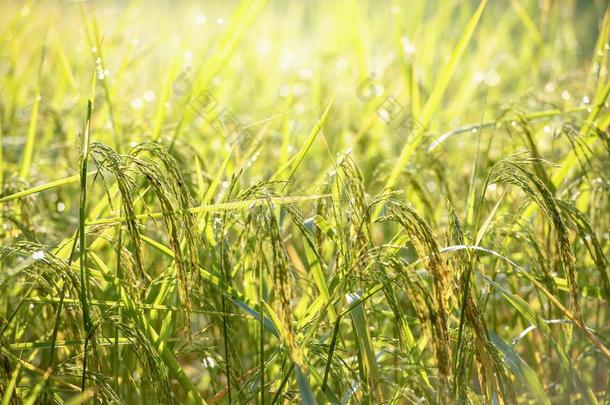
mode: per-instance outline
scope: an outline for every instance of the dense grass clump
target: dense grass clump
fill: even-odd
[[[606,403],[610,400],[610,286],[608,267],[610,248],[610,8],[606,0],[539,0],[335,1],[135,2],[114,1],[0,3],[0,403],[143,403],[303,404]]]

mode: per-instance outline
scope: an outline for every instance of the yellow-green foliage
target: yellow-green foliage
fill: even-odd
[[[66,403],[378,404],[443,403],[607,403],[610,399],[610,335],[608,258],[610,253],[610,7],[606,0],[533,0],[141,1],[3,1],[0,9],[0,404]]]

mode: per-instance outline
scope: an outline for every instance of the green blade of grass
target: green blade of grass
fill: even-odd
[[[273,204],[279,205],[318,200],[326,198],[330,195],[313,195],[309,196],[299,196],[277,197],[271,197],[269,200],[264,198],[213,204],[190,208],[188,211],[192,213],[214,212],[231,211],[248,209],[265,204],[270,201]],[[180,211],[169,211],[167,212],[157,212],[146,214],[137,214],[134,219],[140,220],[161,218],[165,216],[179,215]],[[113,224],[120,222],[125,222],[127,218],[121,217],[105,218],[89,221],[87,225]]]
[[[477,232],[474,245],[478,246],[487,231],[493,220],[505,196],[509,189],[506,189],[502,194],[492,209],[490,213]]]
[[[544,40],[541,34],[536,25],[524,7],[519,0],[510,0],[511,5],[515,12],[519,17],[523,24],[526,28],[534,40],[538,44],[543,44]]]
[[[83,134],[81,148],[80,179],[79,229],[78,227],[79,243],[80,267],[80,276],[81,294],[80,298],[82,307],[83,320],[83,324],[85,336],[81,387],[81,391],[85,392],[86,386],[86,382],[87,360],[88,354],[87,350],[91,332],[91,321],[90,310],[88,305],[89,295],[89,276],[86,261],[87,257],[86,230],[86,215],[88,166],[89,150],[91,131],[91,122],[95,93],[96,75],[94,70],[91,78],[90,93],[87,103],[87,113]]]
[[[33,388],[27,398],[23,401],[23,405],[32,405],[36,404],[50,375],[50,369],[44,373],[41,379]]]
[[[272,179],[278,179],[284,172],[288,171],[288,174],[284,178],[285,182],[290,180],[300,165],[326,121],[331,108],[334,102],[334,97],[328,104],[321,117],[308,135],[307,138],[296,155],[289,159],[287,163],[276,172],[272,177]]]
[[[524,386],[527,386],[540,404],[550,405],[551,401],[546,394],[543,387],[535,373],[519,355],[506,343],[498,336],[496,334],[490,333],[491,340],[494,344],[504,354],[507,365],[518,378]]]
[[[218,45],[214,52],[205,62],[195,78],[193,86],[188,96],[187,104],[189,104],[199,96],[200,94],[208,89],[211,82],[222,70],[222,69],[229,60],[250,26],[266,5],[267,0],[262,0],[244,1],[242,0],[234,12],[227,28],[218,42]],[[193,108],[187,108],[181,113],[172,140],[172,146],[179,137],[182,131],[184,123],[188,121],[195,113]]]
[[[136,304],[133,299],[122,286],[117,285],[120,298],[126,309],[126,316],[130,316],[135,323],[150,341],[156,353],[186,393],[188,397],[189,403],[202,404],[206,404],[206,402],[201,396],[199,392],[184,372],[171,351],[166,341],[163,340],[148,321],[141,311],[139,311]],[[97,255],[92,255],[93,260],[102,268],[106,274],[113,274],[110,270]]]
[[[100,37],[97,23],[94,17],[89,17],[85,15],[84,6],[81,10],[81,16],[86,32],[89,45],[95,52],[92,53],[93,60],[96,65],[96,69],[100,70],[104,72],[106,68],[106,62],[102,47],[103,43],[103,38]],[[111,89],[107,79],[101,80],[101,85],[104,91],[104,95],[105,99],[114,140],[114,148],[120,152],[122,147],[122,132],[115,115],[112,89]]]
[[[304,405],[316,405],[317,403],[314,396],[313,391],[306,376],[304,375],[299,366],[295,364],[294,369],[301,396],[301,400]]]
[[[76,395],[72,398],[64,403],[64,405],[79,405],[84,403],[88,403],[94,396],[96,391],[92,389],[89,389]]]
[[[543,321],[534,309],[524,300],[520,297],[513,294],[485,275],[481,274],[484,280],[492,286],[497,291],[529,322],[537,327],[543,334],[548,343],[553,350],[559,357],[559,364],[566,374],[574,377],[574,383],[585,396],[590,404],[597,404],[595,397],[590,388],[587,387],[574,368],[570,359],[559,341],[555,338],[547,324]]]
[[[56,180],[37,186],[26,189],[0,198],[0,203],[4,203],[12,200],[24,197],[66,185],[75,183],[80,182],[81,174],[75,175]],[[97,171],[91,171],[87,173],[87,177],[93,175],[97,173]]]
[[[579,130],[579,137],[585,138],[593,126],[595,126],[606,103],[610,95],[610,80],[603,87],[601,79],[596,89],[592,107],[584,123]],[[551,181],[557,190],[567,178],[571,171],[577,166],[579,159],[576,151],[573,147],[562,161],[559,169],[552,175]],[[603,21],[598,40],[599,47],[607,45],[610,35],[610,5],[606,9],[605,17]],[[522,217],[527,218],[531,217],[537,209],[537,205],[532,202],[523,211]],[[584,140],[584,146],[590,148],[596,141],[598,137],[591,137]]]
[[[423,139],[424,130],[427,128],[433,115],[439,108],[444,94],[470,42],[472,36],[476,28],[486,6],[488,0],[482,0],[477,9],[466,26],[450,57],[449,61],[443,68],[440,73],[433,89],[428,99],[422,109],[420,116],[416,117],[422,126],[416,131],[411,139],[404,146],[394,166],[386,183],[386,189],[392,189],[396,183],[402,171]]]
[[[382,401],[383,396],[379,387],[380,377],[377,362],[375,355],[363,304],[361,302],[354,306],[351,312],[352,319],[355,330],[354,331],[360,347],[362,357],[363,367],[362,383],[369,388],[370,392],[366,392],[371,401],[375,401],[374,397],[378,395],[377,400]],[[361,294],[349,295],[357,300],[362,298]]]
[[[38,119],[41,97],[42,75],[42,70],[45,58],[46,50],[46,42],[42,48],[38,70],[38,75],[34,99],[31,116],[26,138],[26,142],[21,161],[20,176],[25,179],[27,178],[31,167],[36,137]]]
[[[14,395],[15,388],[21,371],[22,366],[21,363],[18,363],[12,372],[11,377],[8,383],[3,388],[3,395],[1,405],[9,405]]]

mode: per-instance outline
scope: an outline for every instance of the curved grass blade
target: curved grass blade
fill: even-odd
[[[3,388],[4,391],[3,394],[1,405],[9,405],[13,397],[13,393],[15,389],[22,367],[21,363],[17,363],[17,365],[13,371],[10,379],[8,383]]]
[[[38,118],[41,98],[42,74],[42,68],[44,63],[46,51],[46,41],[43,45],[38,70],[38,76],[34,101],[30,121],[28,128],[25,147],[22,155],[21,166],[19,174],[22,178],[27,179],[32,161],[36,135]]]
[[[283,172],[288,171],[288,174],[284,178],[285,182],[291,180],[293,176],[311,147],[318,134],[324,125],[328,117],[328,115],[335,99],[332,98],[323,113],[321,117],[309,134],[304,143],[301,147],[298,153],[288,160],[288,162],[277,171],[272,177],[272,179],[278,179]]]
[[[250,209],[254,207],[262,205],[268,202],[278,205],[290,204],[300,202],[317,200],[329,197],[328,193],[323,195],[299,196],[275,197],[263,198],[206,205],[191,208],[187,210],[192,213],[213,212],[232,211],[237,210]],[[133,217],[137,220],[155,219],[179,214],[182,211],[173,211],[157,212],[145,214],[140,214]],[[88,225],[112,224],[120,222],[125,222],[127,219],[123,217],[116,217],[112,218],[104,218],[91,221],[86,224]]]
[[[597,404],[595,397],[591,390],[579,376],[578,372],[573,367],[572,362],[562,345],[554,336],[548,325],[542,320],[537,312],[524,300],[520,297],[513,294],[484,274],[480,273],[478,274],[505,298],[526,320],[537,327],[551,346],[553,350],[558,356],[559,360],[559,364],[565,373],[573,378],[574,385],[584,394],[588,402],[592,404]]]
[[[294,367],[295,373],[301,396],[301,402],[305,405],[317,405],[311,386],[308,381],[306,376],[304,375],[299,366],[295,364]]]
[[[498,336],[495,334],[490,332],[490,336],[491,340],[496,347],[498,347],[505,357],[505,361],[508,366],[524,386],[528,387],[537,400],[541,404],[550,405],[551,401],[547,396],[536,374],[514,350]]]
[[[423,139],[424,130],[428,126],[433,115],[439,108],[444,94],[469,44],[475,30],[486,6],[488,0],[482,0],[477,9],[469,21],[464,30],[450,57],[449,61],[442,69],[431,93],[422,110],[418,120],[421,124],[421,126],[403,148],[395,164],[385,185],[387,189],[392,189],[396,183],[402,171]]]
[[[40,192],[59,187],[65,185],[79,182],[81,178],[81,174],[75,175],[56,180],[37,186],[26,189],[1,198],[0,199],[0,204],[16,199],[35,194]],[[91,171],[87,173],[87,176],[93,175],[97,173],[97,171]]]

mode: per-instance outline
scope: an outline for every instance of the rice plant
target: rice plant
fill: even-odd
[[[454,404],[610,403],[610,283],[608,271],[610,248],[610,6],[606,0],[401,0],[145,2],[93,1],[0,1],[0,405],[41,403],[192,404]]]

